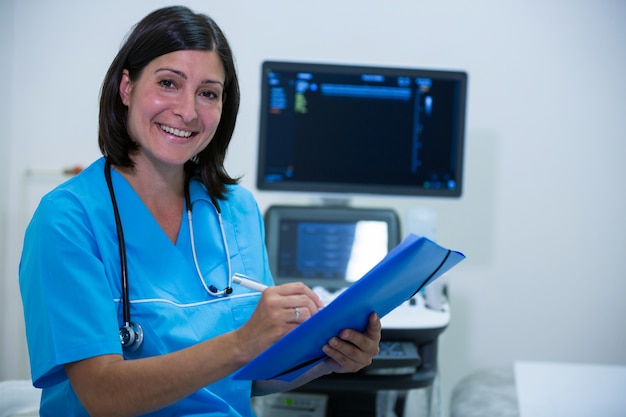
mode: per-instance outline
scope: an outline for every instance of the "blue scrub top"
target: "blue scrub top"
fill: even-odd
[[[63,364],[103,354],[123,354],[127,360],[169,353],[236,329],[248,320],[259,300],[259,293],[234,285],[232,295],[217,298],[208,294],[198,276],[193,261],[187,215],[183,216],[178,239],[174,246],[129,183],[113,169],[112,178],[126,242],[131,320],[143,326],[144,342],[140,349],[132,353],[122,352],[119,335],[122,318],[120,258],[112,205],[104,176],[104,159],[100,158],[76,176],[43,197],[27,229],[19,272],[33,382],[35,386],[43,388],[40,416],[88,416],[68,381]],[[252,194],[240,186],[230,186],[227,199],[219,201],[233,272],[245,274],[268,285],[273,284],[265,249],[263,220]],[[204,186],[194,179],[190,185],[195,243],[199,263],[206,283],[223,290],[229,280],[226,253],[216,211]],[[179,402],[149,416],[254,416],[250,404],[251,381],[234,381],[228,377],[200,390]]]

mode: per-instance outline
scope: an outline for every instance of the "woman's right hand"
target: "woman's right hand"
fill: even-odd
[[[248,322],[237,331],[245,342],[241,345],[247,347],[245,354],[251,360],[287,333],[317,312],[323,305],[321,299],[308,287],[299,281],[276,286],[272,286],[265,289],[255,310]]]

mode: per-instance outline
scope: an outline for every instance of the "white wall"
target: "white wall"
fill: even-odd
[[[11,82],[13,78],[14,26],[14,2],[0,3],[0,56],[5,57],[0,66],[0,79],[7,81],[5,85],[0,103],[0,125],[5,127],[0,134],[0,268],[0,321],[0,381],[6,377],[5,365],[12,361],[19,362],[19,350],[24,347],[19,304],[19,298],[15,293],[17,288],[14,277],[9,278],[4,272],[16,261],[7,257],[9,242],[8,224],[11,222],[8,210],[10,175],[10,157],[13,140],[11,125],[13,100]]]
[[[196,0],[185,3],[214,17],[228,34],[237,57],[243,95],[240,119],[227,161],[232,175],[245,174],[243,184],[254,189],[260,62],[265,59],[286,59],[468,70],[470,77],[467,130],[466,189],[461,200],[354,197],[354,205],[395,207],[402,216],[412,206],[429,206],[439,213],[439,242],[465,252],[469,258],[450,275],[453,321],[442,337],[440,363],[445,393],[463,376],[477,368],[507,363],[517,359],[626,364],[626,267],[621,260],[626,247],[625,197],[626,135],[623,125],[626,91],[626,2],[619,0],[479,1],[318,0],[309,4],[286,0],[211,2]],[[1,336],[0,378],[26,376],[16,278],[23,224],[20,214],[20,185],[26,168],[59,170],[77,163],[86,164],[98,156],[96,140],[98,87],[129,26],[164,1],[109,1],[98,4],[80,1],[6,0],[1,4],[2,52],[11,66],[0,66],[4,82],[1,119],[5,127],[0,149],[3,160],[1,244],[3,254],[4,308]],[[310,196],[255,192],[262,208],[274,203],[307,203]]]

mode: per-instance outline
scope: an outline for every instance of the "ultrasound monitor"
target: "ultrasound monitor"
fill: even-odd
[[[311,287],[319,286],[329,289],[343,289],[360,278],[380,261],[400,241],[399,222],[396,213],[389,209],[377,209],[313,206],[271,206],[265,213],[266,240],[271,271],[277,284],[295,281],[300,281]]]
[[[263,62],[262,71],[257,188],[261,190],[309,192],[355,194],[359,193],[446,197],[458,197],[462,195],[464,138],[467,74],[461,71],[452,71],[286,62]]]

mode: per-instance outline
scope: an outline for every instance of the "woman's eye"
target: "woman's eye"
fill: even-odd
[[[219,99],[220,95],[213,91],[207,90],[205,91],[201,91],[200,95],[206,99],[215,100]]]
[[[175,87],[175,83],[171,80],[160,80],[159,83],[160,86],[166,88],[173,88]]]

